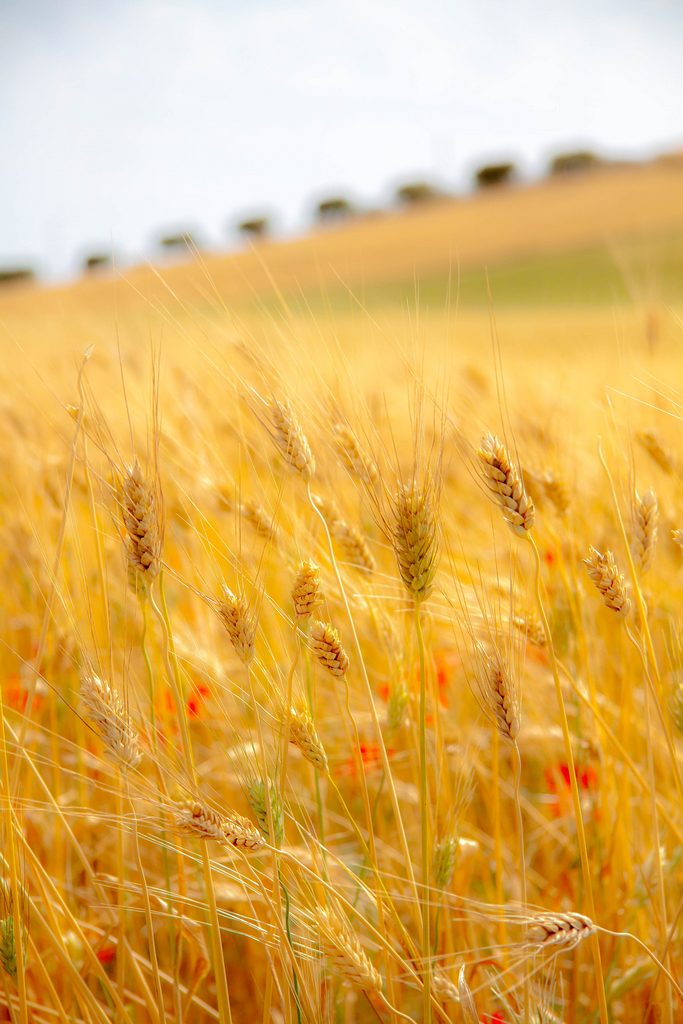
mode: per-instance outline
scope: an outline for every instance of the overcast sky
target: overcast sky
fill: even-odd
[[[420,0],[89,0],[0,0],[0,265],[27,261],[49,276],[70,274],[89,249],[112,248],[126,260],[142,260],[154,252],[154,239],[166,229],[190,228],[212,245],[228,245],[230,225],[242,214],[271,210],[281,231],[297,230],[308,221],[314,198],[340,191],[374,206],[386,202],[396,181],[427,176],[455,189],[467,187],[473,167],[483,159],[510,156],[533,174],[552,150],[583,143],[608,152],[641,155],[683,144],[683,4],[677,0]]]

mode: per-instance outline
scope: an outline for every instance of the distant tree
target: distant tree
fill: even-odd
[[[593,152],[586,150],[576,151],[558,154],[550,161],[549,171],[552,176],[560,175],[580,173],[594,168],[600,164],[600,158]]]
[[[515,175],[516,171],[515,165],[511,162],[485,165],[478,169],[475,174],[475,179],[476,183],[479,188],[485,188],[509,183]]]
[[[159,241],[161,246],[168,249],[183,248],[194,248],[198,246],[195,237],[189,232],[179,232],[162,236]]]
[[[35,273],[33,269],[28,267],[7,267],[5,268],[0,268],[0,286],[18,283],[27,283],[35,280]]]
[[[341,220],[348,218],[354,211],[353,204],[346,198],[339,196],[333,196],[320,201],[317,205],[316,209],[317,219],[322,222]]]
[[[110,255],[105,253],[96,252],[86,256],[83,262],[83,269],[87,272],[93,272],[111,266],[112,260]]]
[[[410,205],[432,200],[439,198],[441,194],[437,188],[429,182],[419,181],[407,183],[397,188],[396,193],[396,198],[398,202],[406,205]]]
[[[269,219],[265,216],[244,219],[237,224],[237,228],[239,232],[247,237],[254,238],[263,238],[270,232],[270,224]]]

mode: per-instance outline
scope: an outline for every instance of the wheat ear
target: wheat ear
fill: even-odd
[[[590,578],[601,595],[607,607],[624,616],[628,615],[631,607],[631,602],[627,592],[623,574],[618,570],[613,553],[609,549],[603,554],[591,546],[589,550],[589,555],[584,560]]]
[[[462,965],[459,972],[458,979],[458,991],[462,1017],[464,1024],[479,1024],[479,1017],[472,992],[466,980],[465,973],[465,966]]]
[[[249,665],[254,658],[257,623],[257,618],[244,597],[236,595],[227,585],[223,584],[223,595],[216,605],[216,609],[235,651],[243,664]]]
[[[378,469],[374,461],[364,450],[352,430],[346,426],[338,423],[333,428],[335,442],[344,464],[349,471],[361,482],[366,485],[373,485],[378,480]]]
[[[283,458],[306,482],[310,481],[315,472],[315,460],[304,432],[296,417],[288,399],[279,400],[273,397],[269,404],[269,409],[271,424],[271,434]]]
[[[309,618],[320,603],[321,599],[320,593],[321,587],[320,570],[318,565],[312,561],[306,560],[299,565],[292,590],[292,600],[294,605],[295,615],[298,620],[304,620]]]
[[[524,616],[513,616],[511,620],[514,627],[524,635],[532,646],[541,647],[546,646],[546,638],[542,623],[532,611]]]
[[[175,808],[175,818],[177,827],[182,831],[204,840],[213,840],[223,845],[229,845],[248,851],[255,850],[264,845],[264,838],[250,820],[233,812],[229,815],[224,817],[198,800],[177,804]]]
[[[634,502],[632,551],[636,565],[641,574],[645,574],[650,568],[657,542],[659,513],[657,498],[654,490],[650,489],[641,496],[635,491]]]
[[[321,948],[333,968],[347,983],[364,991],[379,992],[382,987],[382,979],[377,969],[373,966],[356,937],[337,915],[330,911],[322,910],[317,913],[317,923],[320,935]]]
[[[124,475],[122,486],[122,512],[126,535],[126,545],[128,564],[128,578],[133,589],[137,589],[150,583],[159,573],[161,566],[162,533],[156,493],[144,476],[138,460],[134,464]]]
[[[552,472],[547,472],[543,479],[544,492],[560,516],[565,516],[569,509],[571,502],[571,492],[564,479]]]
[[[363,569],[367,572],[372,572],[376,567],[376,562],[365,539],[357,528],[348,522],[339,519],[331,524],[330,528],[332,535],[338,543],[346,561],[357,568]]]
[[[312,625],[309,636],[309,645],[315,657],[322,666],[335,677],[343,677],[347,672],[349,665],[349,659],[342,645],[339,634],[333,626],[316,620]]]
[[[394,517],[392,540],[400,576],[406,588],[417,604],[426,599],[431,592],[438,565],[438,528],[431,487],[421,488],[413,481],[409,484],[400,485],[396,493],[393,507]]]
[[[301,753],[304,758],[323,774],[328,774],[328,762],[326,754],[317,732],[313,721],[309,713],[305,710],[292,707],[289,722],[289,740]]]
[[[524,483],[505,446],[495,435],[489,433],[484,436],[477,452],[484,477],[487,486],[502,510],[505,518],[511,529],[520,536],[524,536],[532,528],[535,517],[535,508],[533,502],[526,492]]]
[[[478,647],[475,674],[476,694],[484,712],[496,726],[500,734],[508,741],[515,743],[521,727],[521,711],[518,682],[503,657],[497,654],[492,656]]]
[[[14,929],[14,916],[10,906],[10,912],[4,919],[0,917],[0,965],[4,970],[12,979],[16,979],[17,975],[17,953]]]
[[[127,712],[117,693],[111,686],[92,671],[86,671],[81,677],[80,696],[86,716],[96,725],[110,754],[125,768],[133,768],[138,765],[142,757],[140,741]]]
[[[596,930],[595,926],[589,918],[581,914],[573,912],[565,913],[541,913],[533,916],[527,930],[526,937],[527,942],[544,950],[563,951],[572,949]]]
[[[663,446],[659,438],[654,431],[648,430],[642,430],[636,436],[637,440],[650,457],[667,475],[671,475],[674,471],[675,467],[675,460],[671,452]]]

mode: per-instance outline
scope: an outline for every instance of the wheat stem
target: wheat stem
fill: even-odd
[[[414,619],[418,650],[420,679],[419,712],[420,801],[422,879],[423,888],[422,909],[422,938],[424,965],[423,1013],[423,1020],[428,1024],[431,1020],[430,901],[430,864],[431,860],[430,824],[427,759],[426,708],[427,703],[425,653],[419,601],[414,601]]]
[[[190,735],[182,698],[182,685],[178,660],[174,642],[165,594],[164,574],[162,570],[157,577],[161,608],[155,602],[153,593],[150,594],[150,600],[161,625],[164,638],[164,651],[170,681],[174,690],[175,701],[179,718],[187,771],[192,784],[196,787],[196,770],[194,765]],[[201,843],[200,847],[205,887],[209,906],[210,930],[216,983],[221,1024],[232,1024],[232,1019],[226,971],[214,888],[209,854],[205,843]]]
[[[578,781],[569,728],[552,636],[544,606],[541,589],[541,559],[538,547],[532,534],[528,532],[527,537],[535,557],[535,586],[538,609],[544,629],[554,683],[567,762],[569,770],[570,784],[585,892],[591,919],[595,919],[595,911],[591,872],[582,813]],[[605,988],[599,943],[596,935],[592,940],[592,949],[601,1024],[610,1024],[605,994]]]
[[[8,856],[10,880],[10,889],[12,900],[12,914],[17,966],[17,981],[19,1000],[20,1024],[28,1024],[29,1020],[25,968],[24,936],[18,873],[19,869],[15,836],[15,819],[11,794],[4,707],[2,688],[0,685],[0,766],[2,774],[2,787],[3,795],[2,806],[5,825],[4,830]]]

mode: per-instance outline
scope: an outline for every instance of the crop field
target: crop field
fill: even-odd
[[[230,258],[199,254],[185,265],[138,269],[51,289],[6,290],[0,297],[2,439],[0,587],[0,1019],[37,1024],[272,1022],[279,1024],[676,1022],[683,1016],[683,390],[683,197],[681,165],[617,170],[330,229],[296,243],[268,243]]]

